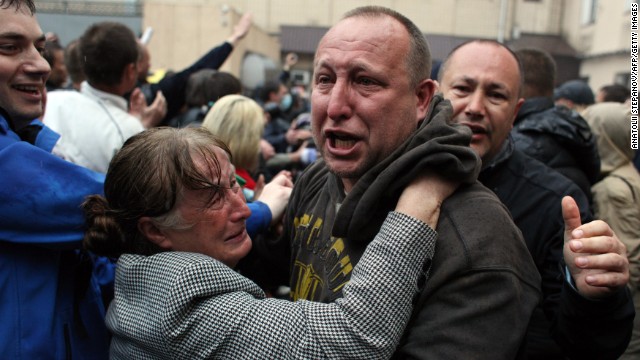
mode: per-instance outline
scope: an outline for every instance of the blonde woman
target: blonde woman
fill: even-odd
[[[251,190],[247,199],[252,200],[251,192],[255,190],[256,183],[251,174],[257,169],[260,153],[260,141],[264,130],[265,120],[263,109],[253,99],[240,95],[227,95],[217,100],[204,119],[202,126],[206,128],[227,144],[231,152],[236,171],[236,175],[240,177],[240,181],[245,189]]]

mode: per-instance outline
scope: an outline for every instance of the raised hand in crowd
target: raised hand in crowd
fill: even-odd
[[[233,45],[234,45],[240,40],[246,36],[251,27],[252,23],[252,14],[249,13],[245,13],[234,27],[234,30],[232,34],[226,41]]]

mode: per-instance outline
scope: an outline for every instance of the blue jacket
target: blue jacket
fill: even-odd
[[[0,320],[0,357],[15,359],[106,359],[108,355],[108,336],[104,320],[104,311],[97,282],[92,273],[92,262],[80,251],[83,234],[84,216],[79,206],[87,194],[103,193],[104,176],[55,157],[50,152],[59,136],[38,122],[32,124],[40,129],[33,145],[23,140],[10,129],[8,121],[0,111]]]

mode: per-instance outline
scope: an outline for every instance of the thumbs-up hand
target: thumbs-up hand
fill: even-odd
[[[562,211],[565,224],[564,245],[564,259],[579,293],[586,298],[595,299],[606,297],[624,287],[629,279],[629,264],[626,254],[626,248],[606,222],[597,220],[582,225],[579,210],[574,198],[567,196],[562,199]]]

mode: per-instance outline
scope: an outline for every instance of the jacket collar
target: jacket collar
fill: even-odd
[[[4,134],[8,134],[6,133],[10,130],[8,129],[13,129],[13,124],[7,112],[2,108],[0,108],[0,131]]]
[[[126,112],[127,112],[127,101],[124,97],[99,90],[93,87],[85,80],[81,85],[81,93],[86,95],[97,100],[101,100],[107,103],[111,103]]]
[[[554,103],[552,99],[547,97],[534,97],[525,100],[517,114],[515,121],[517,123],[528,116],[533,113],[537,113],[554,107]]]
[[[515,149],[515,144],[511,134],[509,134],[502,147],[498,154],[487,164],[483,164],[482,168],[481,173],[493,171],[491,170],[505,162],[510,158],[513,153]]]

